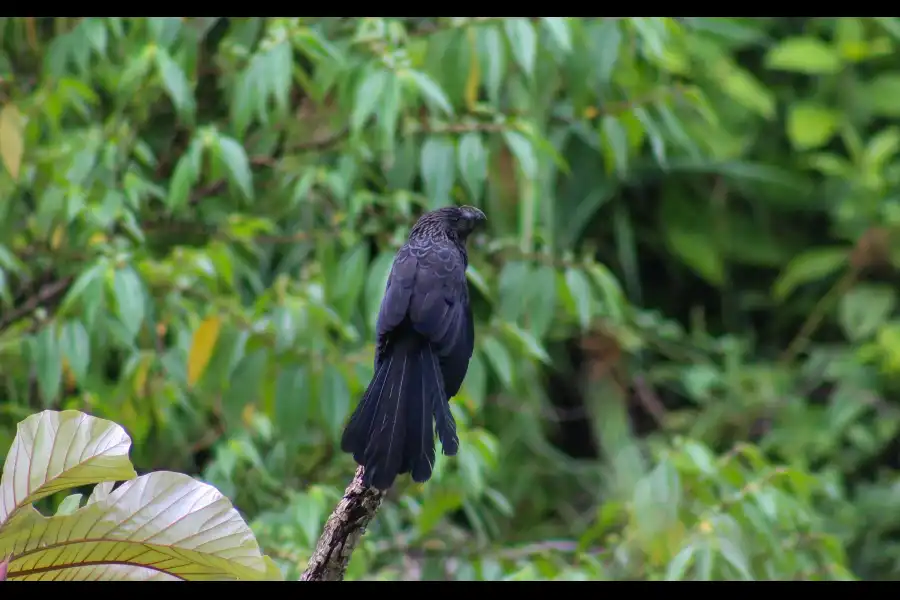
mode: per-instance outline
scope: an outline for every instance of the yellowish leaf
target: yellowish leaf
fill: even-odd
[[[58,226],[54,231],[51,238],[51,249],[58,250],[64,239],[65,234],[65,230],[63,226]]]
[[[245,426],[249,427],[252,425],[253,419],[256,413],[256,409],[255,405],[251,403],[244,406],[241,415],[242,421]]]
[[[18,180],[22,157],[24,149],[22,120],[19,111],[15,105],[7,104],[0,112],[0,157],[6,168],[14,180]]]
[[[62,364],[63,378],[66,392],[70,393],[76,388],[77,382],[73,373],[72,372],[69,362],[66,357],[62,357]]]
[[[468,36],[470,47],[470,62],[469,71],[465,87],[465,100],[468,108],[471,110],[475,107],[478,99],[478,93],[481,77],[477,45],[474,28],[469,28],[468,32]]]
[[[221,320],[217,317],[209,317],[201,323],[194,333],[188,360],[188,383],[192,386],[198,381],[205,371],[210,359],[221,328]]]
[[[133,381],[134,391],[137,397],[143,398],[146,394],[146,385],[152,358],[150,355],[146,355],[140,361],[135,371],[135,376]]]

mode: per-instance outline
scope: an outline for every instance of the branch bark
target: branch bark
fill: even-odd
[[[300,581],[339,581],[343,579],[353,551],[369,523],[374,517],[384,497],[384,493],[374,488],[365,487],[362,482],[364,467],[358,467],[355,476],[346,489],[343,497],[327,521],[314,553],[310,559],[306,571],[300,576]]]

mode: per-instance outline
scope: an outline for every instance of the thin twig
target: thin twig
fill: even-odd
[[[635,395],[641,405],[651,416],[656,422],[658,426],[663,427],[666,421],[667,410],[651,385],[649,385],[644,376],[638,373],[633,379],[633,383],[635,391]]]
[[[824,320],[836,301],[842,297],[857,281],[860,274],[860,269],[852,265],[833,286],[817,302],[808,314],[799,331],[791,341],[779,359],[782,364],[789,364],[802,352],[812,340],[813,335]]]
[[[28,298],[24,303],[12,310],[0,320],[0,332],[8,328],[13,324],[18,321],[29,316],[39,308],[54,300],[65,293],[68,289],[74,278],[70,276],[47,284],[41,287],[36,294]]]
[[[384,493],[374,488],[363,486],[364,467],[358,467],[354,478],[346,489],[343,497],[326,523],[314,553],[310,559],[306,570],[299,579],[303,581],[342,581],[352,554],[367,526],[374,517],[384,497]]]

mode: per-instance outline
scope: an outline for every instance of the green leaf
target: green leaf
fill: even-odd
[[[792,37],[784,40],[770,50],[766,57],[766,64],[768,68],[814,75],[836,73],[841,69],[842,63],[838,52],[819,39],[811,37]]]
[[[79,276],[63,303],[63,311],[69,311],[77,300],[82,308],[82,319],[89,331],[106,303],[106,288],[104,275],[108,270],[108,264],[102,259]],[[83,284],[80,290],[75,288]]]
[[[472,285],[484,296],[489,299],[493,296],[491,289],[484,277],[484,275],[475,267],[470,263],[466,270],[466,275],[469,282]]]
[[[500,94],[507,65],[507,54],[502,35],[498,27],[479,27],[476,31],[478,46],[477,56],[480,68],[483,73],[483,79],[488,98],[495,105],[500,102]]]
[[[9,277],[3,267],[0,267],[0,300],[8,304],[12,304],[14,301],[12,295],[12,291],[9,284],[8,285]]]
[[[44,406],[50,406],[56,401],[62,376],[62,357],[53,325],[44,327],[32,340],[32,345],[38,385],[42,398]]]
[[[454,111],[449,99],[441,87],[428,75],[419,71],[412,70],[409,74],[419,91],[428,103],[439,108],[443,112],[447,115],[452,115]]]
[[[619,120],[611,116],[604,116],[601,121],[600,132],[603,143],[604,162],[609,173],[615,172],[621,177],[627,172],[629,153],[629,149],[627,133]]]
[[[499,301],[498,314],[505,320],[512,322],[517,321],[525,309],[525,300],[530,291],[531,285],[530,275],[531,271],[531,266],[527,261],[513,260],[506,263],[501,271],[498,282],[498,291]]]
[[[241,75],[236,78],[232,100],[230,105],[231,129],[237,136],[242,138],[253,119],[254,113],[261,101],[262,91],[256,83],[258,76],[254,60],[248,69]]]
[[[602,307],[606,317],[610,317],[617,322],[623,320],[627,302],[624,293],[618,281],[613,274],[605,265],[598,263],[592,263],[587,266],[587,273],[598,287],[601,294]]]
[[[105,56],[107,47],[108,35],[106,24],[102,18],[90,17],[82,21],[81,25],[84,29],[86,39],[94,50],[101,56]]]
[[[663,18],[657,17],[633,17],[629,19],[631,25],[637,33],[644,51],[658,58],[663,54],[663,50],[664,38],[666,34]]]
[[[728,563],[733,567],[744,580],[753,580],[748,559],[743,550],[736,544],[729,539],[725,538],[718,539],[719,550]]]
[[[568,23],[565,17],[541,17],[543,24],[550,33],[561,50],[567,53],[572,50],[572,41]]]
[[[155,472],[126,482],[103,499],[97,499],[69,515],[45,517],[30,506],[18,512],[0,532],[0,555],[12,554],[7,575],[10,580],[187,580],[244,580],[259,581],[276,575],[266,562],[250,529],[228,500],[213,487],[180,473]]]
[[[355,131],[360,130],[365,124],[367,120],[375,111],[378,106],[388,81],[388,72],[383,69],[376,69],[368,73],[362,80],[357,90],[351,117],[351,128]]]
[[[843,248],[816,248],[802,253],[793,258],[785,267],[773,286],[772,293],[774,298],[779,301],[783,301],[800,285],[821,279],[834,273],[848,261],[849,249]]]
[[[537,161],[533,145],[529,139],[520,133],[515,131],[506,131],[502,134],[510,150],[516,158],[523,174],[529,179],[535,179],[537,172]]]
[[[85,269],[76,279],[66,294],[61,305],[61,311],[69,311],[75,303],[85,292],[91,285],[99,281],[102,286],[102,276],[105,270],[106,265],[103,261],[99,261]]]
[[[459,492],[439,489],[429,495],[425,500],[420,511],[416,517],[416,525],[419,535],[424,536],[433,530],[444,516],[459,509],[462,505],[464,500],[463,496]]]
[[[512,323],[504,323],[504,329],[521,347],[530,358],[537,360],[547,365],[551,364],[551,360],[549,356],[541,343],[529,332]]]
[[[623,36],[618,20],[612,19],[606,19],[588,25],[590,33],[588,43],[590,51],[589,56],[580,56],[577,52],[572,55],[572,60],[589,60],[589,66],[596,75],[598,83],[606,85],[610,82],[621,51]]]
[[[186,154],[179,159],[176,165],[169,183],[169,190],[166,200],[166,204],[169,209],[174,210],[183,206],[187,203],[192,186],[198,181],[199,175],[194,166],[194,162],[191,156]]]
[[[863,340],[874,334],[876,330],[888,320],[896,307],[897,297],[896,292],[889,287],[870,285],[858,285],[845,294],[841,299],[839,306],[839,321],[842,328],[849,339],[855,342]]]
[[[498,340],[492,336],[488,336],[482,343],[482,348],[488,360],[502,382],[506,389],[511,390],[514,386],[514,371],[513,362],[505,346]]]
[[[575,311],[580,326],[583,331],[587,330],[590,324],[592,317],[592,295],[590,283],[587,277],[581,270],[574,268],[568,268],[565,273],[565,279],[568,290],[575,304]]]
[[[218,135],[218,148],[219,156],[227,169],[230,180],[237,185],[246,198],[251,199],[254,197],[253,188],[252,175],[248,158],[244,148],[239,142],[228,136]]]
[[[167,92],[180,117],[188,123],[193,121],[195,106],[193,91],[190,83],[180,65],[175,62],[166,51],[158,49],[155,55],[160,77]]]
[[[338,439],[345,420],[349,413],[350,407],[350,393],[345,379],[341,371],[331,365],[326,365],[323,375],[320,406],[322,407],[324,420],[333,439]]]
[[[896,102],[900,95],[900,74],[892,73],[881,73],[865,87],[865,91],[862,95],[862,100],[868,103],[870,109],[874,115],[886,117],[900,117],[900,102]]]
[[[791,105],[787,117],[787,130],[788,136],[795,148],[799,150],[806,150],[820,147],[828,142],[836,132],[839,124],[840,114],[836,111],[823,106],[807,102]]]
[[[772,119],[776,113],[776,100],[774,94],[764,85],[751,74],[745,70],[737,67],[729,68],[721,83],[722,89],[737,102],[767,119]]]
[[[462,179],[472,196],[474,201],[479,201],[483,195],[485,181],[487,177],[488,160],[487,153],[480,134],[471,132],[460,137],[458,148],[458,162]]]
[[[369,250],[367,244],[359,244],[343,255],[337,266],[337,271],[331,274],[334,279],[333,292],[331,296],[332,303],[337,313],[342,317],[349,320],[351,314],[356,308],[357,302],[365,284],[365,276],[369,261]]]
[[[290,349],[296,339],[297,329],[293,311],[285,306],[278,306],[272,311],[271,318],[271,324],[274,329],[275,339],[275,352],[280,353]]]
[[[231,377],[231,384],[223,399],[223,406],[228,424],[236,427],[240,422],[241,415],[245,406],[254,401],[259,393],[268,360],[268,351],[264,348],[260,348],[243,357]]]
[[[59,343],[62,355],[66,360],[76,380],[83,383],[90,363],[90,339],[87,331],[80,321],[68,321],[61,327]]]
[[[526,17],[513,17],[504,19],[504,29],[514,57],[517,63],[527,76],[531,77],[534,70],[537,46],[537,36],[531,23]]]
[[[388,278],[393,264],[394,256],[393,252],[382,252],[368,267],[368,275],[366,283],[364,300],[367,307],[367,323],[371,331],[374,331],[375,326],[383,295],[384,295]]]
[[[141,280],[132,267],[128,266],[115,271],[113,285],[118,314],[124,327],[133,338],[141,328],[145,315],[145,300]]]
[[[421,149],[420,165],[426,193],[429,199],[429,208],[433,209],[450,204],[450,193],[454,182],[455,168],[455,154],[453,142],[449,138],[442,136],[434,136],[426,140]]]
[[[379,131],[381,140],[384,148],[389,152],[393,152],[395,146],[397,125],[401,114],[402,91],[399,78],[390,73],[389,79],[382,96],[381,108],[378,114]]]
[[[670,562],[668,566],[664,577],[666,581],[678,581],[682,579],[690,566],[694,556],[695,548],[695,544],[689,544],[682,549]]]
[[[473,496],[480,496],[483,491],[485,484],[485,479],[484,474],[485,466],[480,454],[472,444],[466,444],[461,447],[456,459],[458,464],[458,468],[462,476],[461,479],[465,486],[464,490],[469,494]]]
[[[6,458],[0,483],[0,547],[2,547],[8,519],[16,511],[40,499],[73,487],[109,481],[129,480],[136,476],[128,457],[131,441],[124,429],[113,422],[70,410],[61,412],[45,411],[30,416],[18,425],[16,436]]]
[[[719,286],[723,283],[725,272],[724,260],[720,251],[713,247],[713,242],[706,232],[689,229],[679,224],[671,223],[664,230],[665,239],[671,250],[687,265],[712,284]]]
[[[806,161],[810,168],[814,169],[829,177],[848,178],[852,177],[855,166],[844,158],[833,153],[821,152],[808,156]]]
[[[309,545],[313,546],[316,542],[322,525],[325,520],[327,513],[321,494],[311,493],[299,494],[292,503],[292,507],[295,518]]]
[[[298,423],[303,423],[307,419],[309,407],[307,386],[308,379],[305,367],[289,365],[279,371],[276,382],[275,401],[275,416],[277,426],[286,434],[293,433]],[[293,435],[285,435],[285,440],[292,441],[297,437]]]
[[[880,131],[871,137],[865,149],[864,156],[864,162],[867,168],[874,172],[878,172],[885,168],[889,161],[895,157],[900,147],[900,131],[893,127],[888,127]]]
[[[476,348],[470,360],[468,370],[462,386],[465,393],[474,403],[476,408],[483,406],[486,394],[487,384],[487,372],[483,361],[481,357],[481,352]]]
[[[72,514],[81,507],[81,502],[83,498],[83,494],[73,494],[66,497],[60,504],[54,516],[62,516]]]
[[[531,330],[536,338],[542,339],[553,322],[557,302],[556,271],[550,265],[540,265],[532,275],[532,282],[533,288],[530,292],[529,296],[528,311],[526,317]]]

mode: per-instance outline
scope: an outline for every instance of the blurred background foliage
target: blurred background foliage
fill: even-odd
[[[900,18],[593,18],[583,17],[0,18],[0,447],[8,448],[19,420],[44,408],[76,408],[123,424],[134,440],[133,459],[139,473],[162,468],[186,472],[215,485],[232,499],[288,577],[297,577],[356,465],[337,448],[341,428],[372,374],[373,323],[393,253],[420,211],[451,203],[476,204],[488,214],[489,229],[469,245],[478,345],[461,393],[453,403],[462,442],[457,458],[439,457],[434,478],[423,487],[401,478],[353,557],[349,579],[893,579],[900,576],[900,404],[900,321],[897,308],[900,206]]]

